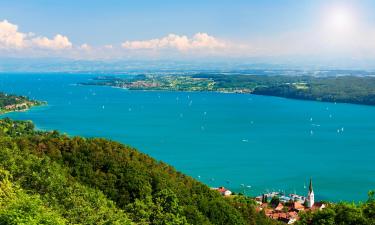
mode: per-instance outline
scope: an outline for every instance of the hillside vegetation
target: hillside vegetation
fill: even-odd
[[[205,185],[179,172],[166,164],[119,143],[98,138],[68,137],[55,131],[49,132],[35,131],[32,122],[3,119],[0,123],[0,224],[119,224],[185,225],[189,224],[256,225],[271,225],[280,223],[266,217],[263,212],[256,212],[254,202],[251,198],[240,196],[225,198]],[[343,203],[331,204],[322,211],[302,213],[298,225],[351,225],[375,225],[375,204],[374,193],[370,192],[368,201],[360,204]]]

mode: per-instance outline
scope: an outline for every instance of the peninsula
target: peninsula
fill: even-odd
[[[0,92],[0,114],[4,114],[9,112],[20,111],[25,111],[31,108],[31,107],[46,104],[46,102],[41,101],[33,100],[25,96],[10,95],[5,93]]]
[[[131,90],[148,90],[171,91],[205,91],[229,93],[250,93],[258,95],[262,95],[282,97],[295,99],[308,100],[331,102],[359,104],[368,105],[375,105],[375,77],[371,76],[342,75],[316,76],[278,75],[253,75],[235,74],[231,75],[223,74],[207,74],[199,73],[201,74],[179,75],[137,75],[124,77],[106,76],[97,77],[89,82],[80,83],[84,85],[99,85],[130,89]]]

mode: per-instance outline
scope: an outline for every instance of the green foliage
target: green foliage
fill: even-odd
[[[375,223],[375,191],[370,191],[368,195],[369,197],[367,202],[363,205],[362,210],[363,208],[363,214],[368,218],[372,218],[373,220],[374,225]]]
[[[7,118],[0,120],[0,135],[5,136],[13,136],[11,137],[23,135],[30,134],[34,133],[34,126],[32,122],[28,121],[21,121],[15,122],[9,119],[10,118]]]
[[[293,77],[286,77],[288,82],[257,87],[253,92],[254,94],[275,96],[298,99],[323,101],[330,102],[336,102],[360,104],[375,105],[375,78],[371,77],[342,76],[344,77],[303,77],[299,78]],[[302,78],[302,83],[306,83],[306,88],[300,88],[295,84],[301,81]]]
[[[269,225],[274,224],[283,224],[276,221],[272,220],[261,213],[256,213],[255,208],[254,206],[257,204],[254,200],[248,197],[244,196],[235,196],[231,198],[227,198],[227,201],[238,211],[242,214],[245,219],[246,217],[246,224],[256,225],[259,224]]]
[[[155,194],[154,199],[151,199],[151,196],[147,197],[144,201],[137,200],[133,203],[129,204],[126,208],[129,213],[130,213],[132,220],[138,224],[156,224],[186,225],[188,224],[186,218],[181,215],[183,209],[179,206],[177,197],[170,189],[165,189]]]
[[[5,170],[0,169],[0,224],[5,224],[9,225],[16,224],[24,224],[37,225],[41,224],[48,225],[60,225],[66,224],[66,221],[58,212],[51,209],[43,203],[39,195],[30,195],[16,185],[15,185],[9,180],[10,172]]]
[[[121,210],[117,209],[114,203],[106,198],[100,191],[84,186],[69,177],[68,170],[61,167],[58,163],[51,161],[49,157],[40,158],[34,155],[21,151],[15,146],[9,138],[1,138],[0,158],[1,166],[9,171],[12,175],[14,182],[20,185],[23,189],[40,197],[41,200],[57,211],[71,224],[130,224],[126,214]]]

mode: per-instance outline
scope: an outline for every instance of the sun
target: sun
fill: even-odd
[[[337,7],[330,10],[326,18],[326,23],[331,31],[339,32],[341,33],[348,32],[352,31],[355,27],[355,19],[354,12],[347,8],[339,7]]]
[[[319,24],[316,30],[316,38],[317,42],[321,43],[321,47],[327,49],[334,50],[341,49],[339,50],[347,49],[358,44],[358,40],[360,40],[360,34],[362,33],[363,25],[359,8],[354,5],[346,4],[337,4],[333,5],[328,5],[320,10],[320,17]]]
[[[353,18],[352,14],[348,10],[342,9],[336,9],[332,12],[331,19],[330,17],[331,21],[330,22],[334,28],[341,29],[345,29],[351,27],[354,19]]]

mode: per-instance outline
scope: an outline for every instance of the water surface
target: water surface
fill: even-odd
[[[77,86],[76,83],[86,81],[96,75],[62,74],[0,74],[0,90],[11,93],[26,95],[36,99],[48,101],[48,106],[38,107],[26,112],[6,114],[10,118],[22,120],[32,120],[39,129],[49,130],[54,129],[73,135],[104,137],[131,145],[159,160],[165,161],[178,169],[211,186],[226,186],[237,192],[244,191],[248,194],[255,195],[267,190],[282,190],[304,194],[308,191],[304,187],[312,176],[317,198],[336,201],[343,200],[366,200],[367,191],[375,188],[375,107],[345,104],[337,104],[295,100],[246,94],[129,91],[115,88],[94,86]]]

